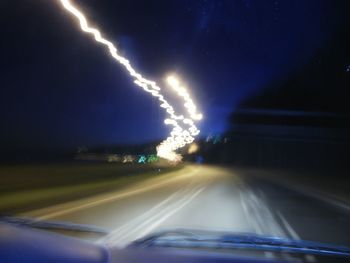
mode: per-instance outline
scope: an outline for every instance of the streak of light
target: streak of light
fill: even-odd
[[[171,75],[167,77],[167,81],[170,86],[177,92],[179,96],[183,97],[183,98],[185,102],[184,106],[187,110],[193,120],[201,120],[203,117],[201,113],[197,113],[197,111],[196,107],[187,90],[180,82],[175,76]]]
[[[190,115],[190,118],[186,118],[182,115],[177,115],[174,109],[161,93],[161,89],[156,82],[145,78],[132,67],[128,59],[118,54],[118,50],[113,43],[104,38],[99,30],[90,26],[86,18],[82,12],[68,0],[59,0],[65,9],[78,20],[81,30],[93,36],[96,41],[106,47],[113,58],[126,69],[129,75],[134,79],[134,83],[150,94],[158,99],[161,108],[165,110],[168,117],[164,120],[164,124],[173,126],[169,136],[157,147],[157,156],[176,162],[181,160],[181,156],[174,151],[194,141],[194,136],[197,136],[200,132],[193,122],[201,119],[202,115],[196,113],[196,107],[194,104],[187,91],[177,83],[173,83],[177,79],[173,79],[171,85],[185,101],[184,105]]]

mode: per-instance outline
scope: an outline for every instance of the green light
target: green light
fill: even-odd
[[[150,155],[149,154],[147,161],[148,163],[157,162],[159,160],[158,156],[157,156],[154,154]]]

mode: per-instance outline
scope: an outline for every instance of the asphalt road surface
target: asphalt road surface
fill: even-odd
[[[198,166],[190,165],[181,170],[150,179],[117,192],[112,192],[72,202],[62,204],[26,213],[25,216],[33,216],[44,219],[70,221],[77,223],[91,224],[106,228],[110,231],[108,235],[102,236],[90,236],[86,238],[109,245],[121,247],[138,238],[158,230],[180,228],[214,230],[236,232],[247,232],[298,239],[304,239],[350,245],[350,213],[346,210],[280,185],[253,176],[243,171],[238,171],[211,166]],[[311,255],[308,261],[315,261]]]

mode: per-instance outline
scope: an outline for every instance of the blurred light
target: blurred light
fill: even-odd
[[[136,158],[134,156],[130,155],[125,155],[124,157],[123,155],[122,162],[123,163],[130,163],[134,162]]]
[[[147,161],[146,156],[142,155],[141,155],[138,160],[138,163],[146,163],[146,159]]]
[[[173,76],[168,76],[167,79],[168,83],[172,86],[178,86],[179,84],[178,80]]]
[[[214,139],[213,144],[221,143],[221,135],[216,135]]]
[[[111,154],[113,155],[108,155],[108,160],[106,161],[111,162],[119,162],[121,158],[117,155],[115,154]]]
[[[192,154],[198,151],[199,149],[199,148],[198,144],[194,143],[193,143],[189,146],[188,150],[188,154]]]
[[[206,142],[210,142],[213,138],[213,135],[211,134],[209,134],[206,138]]]
[[[134,83],[142,88],[142,89],[158,99],[161,107],[165,110],[168,117],[163,121],[167,125],[172,125],[173,127],[168,138],[161,143],[157,148],[157,156],[176,162],[181,161],[181,156],[175,153],[176,150],[194,141],[193,135],[194,136],[198,135],[200,131],[198,130],[193,121],[196,121],[202,119],[202,114],[196,112],[196,108],[186,89],[180,86],[179,82],[175,77],[169,76],[168,81],[169,85],[175,89],[180,97],[182,97],[184,101],[184,106],[189,114],[189,118],[176,114],[174,109],[161,93],[161,89],[155,82],[145,78],[132,67],[129,61],[124,57],[118,54],[117,48],[108,40],[102,37],[101,32],[97,29],[89,26],[87,19],[80,10],[72,4],[70,0],[59,0],[65,9],[75,17],[78,21],[82,30],[87,33],[92,35],[96,41],[102,44],[108,49],[111,56],[126,69],[130,76],[134,79]]]
[[[180,85],[180,82],[175,76],[171,75],[167,77],[167,81],[170,86],[177,92],[179,96],[183,97],[185,103],[184,105],[191,118],[194,120],[200,120],[204,117],[203,116],[201,113],[197,113],[197,111],[196,107],[191,98],[186,88],[182,85]]]
[[[149,163],[157,162],[159,159],[156,155],[152,154],[148,156],[147,161]]]

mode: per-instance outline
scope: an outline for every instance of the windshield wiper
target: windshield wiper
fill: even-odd
[[[55,221],[39,220],[34,218],[22,217],[0,216],[0,223],[6,223],[25,226],[35,228],[47,229],[64,230],[83,232],[88,232],[100,234],[107,234],[110,232],[103,228],[94,225],[78,224],[69,222],[61,221]]]
[[[336,245],[310,241],[287,239],[289,238],[274,237],[251,234],[222,233],[201,231],[176,230],[174,231],[165,231],[154,234],[133,242],[129,247],[170,247],[209,248],[232,249],[247,249],[267,251],[278,252],[298,253],[320,255],[341,256],[350,257],[350,248],[345,246]]]

